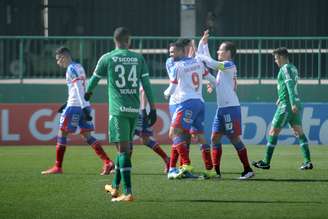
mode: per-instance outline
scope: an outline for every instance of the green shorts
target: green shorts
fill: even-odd
[[[293,113],[290,106],[289,106],[285,104],[279,104],[279,105],[277,108],[272,121],[272,127],[281,129],[282,128],[288,123],[291,127],[295,125],[299,125],[300,126],[302,125],[301,112],[302,111],[301,106],[298,106],[298,110],[299,109],[297,113]]]
[[[136,124],[137,120],[138,117],[133,117],[115,116],[110,116],[109,123],[109,138],[110,142],[115,143],[115,142],[132,141],[133,139]]]

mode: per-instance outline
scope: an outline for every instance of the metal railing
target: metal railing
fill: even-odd
[[[85,68],[88,76],[91,75],[98,59],[103,54],[113,49],[114,45],[112,37],[53,37],[31,36],[0,36],[0,79],[54,78],[64,78],[64,72],[56,64],[54,56],[54,50],[60,46],[68,46],[72,51],[74,58],[81,63]],[[242,79],[256,79],[260,84],[262,80],[275,78],[278,70],[274,62],[272,54],[272,50],[277,47],[284,46],[288,48],[291,55],[291,61],[298,67],[301,79],[310,79],[315,80],[319,83],[324,79],[328,79],[328,37],[211,37],[209,40],[209,46],[212,57],[216,57],[216,51],[219,43],[227,40],[232,41],[238,46],[237,55],[235,59],[238,69],[238,77]],[[132,49],[143,54],[150,69],[151,78],[156,79],[166,78],[165,62],[168,56],[167,49],[169,43],[174,41],[179,37],[133,37],[132,42]]]

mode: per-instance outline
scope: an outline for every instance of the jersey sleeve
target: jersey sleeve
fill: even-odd
[[[106,61],[106,57],[104,54],[98,61],[94,71],[93,74],[94,75],[100,78],[101,78],[107,75],[107,67],[108,63]]]
[[[67,71],[67,75],[69,80],[73,82],[73,83],[80,79],[78,72],[76,70],[73,66],[69,66],[69,67]]]
[[[104,54],[98,61],[92,76],[89,81],[86,91],[87,92],[92,92],[92,90],[96,87],[99,82],[101,78],[107,75],[107,67],[108,63],[106,63],[105,56]]]
[[[209,49],[208,47],[208,43],[205,43],[201,40],[199,43],[197,50],[196,58],[198,54],[204,55],[210,57]]]
[[[235,66],[234,62],[230,61],[217,61],[208,56],[203,55],[199,54],[201,55],[198,55],[199,60],[203,62],[206,66],[207,67],[217,71],[219,71],[219,70],[223,72],[230,72],[230,70],[235,68]]]
[[[176,70],[176,66],[174,61],[172,57],[171,57],[167,59],[166,64],[166,69],[171,83],[177,83]]]
[[[296,99],[295,89],[296,83],[291,77],[291,73],[289,68],[283,67],[283,72],[282,76],[284,80],[284,82],[286,86],[288,91],[289,99],[290,103],[292,106],[295,105]]]
[[[141,84],[143,88],[149,103],[151,105],[155,103],[154,97],[153,95],[151,86],[149,78],[149,72],[148,67],[143,57],[141,55],[141,72],[140,76]]]

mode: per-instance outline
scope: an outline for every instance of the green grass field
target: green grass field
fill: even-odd
[[[328,218],[328,146],[311,146],[312,158],[315,169],[308,171],[300,171],[301,156],[298,146],[279,146],[275,152],[271,170],[256,170],[256,175],[252,180],[246,181],[236,180],[242,169],[235,152],[232,146],[228,145],[223,148],[222,167],[222,180],[168,180],[164,174],[162,161],[150,150],[143,146],[136,146],[133,155],[133,172],[132,179],[135,202],[131,203],[111,203],[110,198],[103,190],[105,184],[111,182],[113,176],[100,176],[99,172],[102,164],[89,147],[69,147],[66,153],[63,175],[42,176],[39,172],[53,165],[55,154],[55,147],[11,147],[0,147],[0,218],[125,218],[218,218],[262,218]],[[193,145],[191,151],[193,166],[198,169],[202,169],[201,156],[197,146]],[[262,159],[264,148],[259,146],[248,146],[250,160]],[[106,147],[106,151],[113,157],[115,153],[114,147]],[[169,150],[168,145],[165,150]]]

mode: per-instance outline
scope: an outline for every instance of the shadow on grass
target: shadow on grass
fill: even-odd
[[[248,204],[323,204],[323,202],[307,201],[290,201],[274,200],[270,201],[266,200],[263,201],[244,200],[220,200],[200,199],[197,199],[193,200],[137,200],[140,202],[175,202],[177,203],[181,202],[200,203],[232,203],[241,204],[239,203]]]
[[[269,182],[287,182],[296,183],[313,182],[328,182],[328,179],[281,179],[265,178],[266,179],[262,178],[263,179],[259,178],[254,178],[250,180],[252,181]]]
[[[164,173],[158,172],[154,173],[148,172],[133,172],[132,170],[132,175],[148,176],[166,176],[166,174]]]

